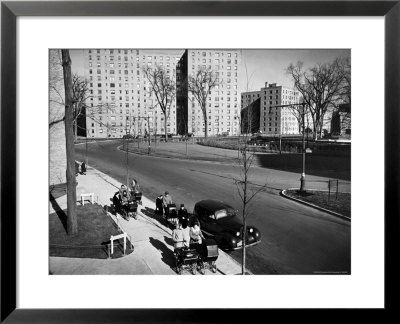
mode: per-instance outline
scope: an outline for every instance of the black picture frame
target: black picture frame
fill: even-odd
[[[251,317],[265,316],[265,310],[204,310],[180,309],[179,311],[166,309],[37,309],[16,309],[16,278],[16,162],[16,128],[16,39],[17,35],[16,20],[18,16],[385,16],[385,186],[385,310],[396,310],[396,295],[398,284],[398,274],[391,260],[398,257],[399,235],[400,224],[399,219],[400,209],[399,196],[399,143],[400,65],[400,3],[395,1],[154,1],[96,2],[94,7],[93,2],[25,1],[5,1],[1,3],[1,200],[1,322],[12,323],[89,323],[132,322],[139,323],[150,322],[177,323],[212,322],[237,322],[242,314],[246,316],[251,311]],[[365,177],[373,177],[373,172]]]

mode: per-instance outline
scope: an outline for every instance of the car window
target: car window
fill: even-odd
[[[236,213],[234,209],[230,208],[225,208],[227,209],[222,209],[215,212],[215,216],[217,220],[224,218],[226,218],[234,216]]]
[[[219,210],[215,212],[215,215],[217,220],[220,219],[224,218],[228,216],[227,210],[225,209],[221,209],[223,210]]]
[[[210,213],[209,212],[208,219],[210,221],[215,221],[215,217],[214,214]]]

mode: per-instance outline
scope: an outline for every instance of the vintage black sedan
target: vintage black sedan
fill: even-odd
[[[193,214],[200,222],[202,232],[207,236],[213,237],[216,241],[219,247],[224,250],[234,250],[242,248],[243,244],[242,239],[243,223],[236,210],[229,205],[223,202],[209,199],[200,201],[195,204]],[[258,244],[261,240],[261,232],[252,226],[248,225],[247,224],[246,247]]]

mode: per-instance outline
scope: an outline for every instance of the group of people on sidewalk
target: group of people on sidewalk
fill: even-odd
[[[201,246],[203,240],[205,239],[201,231],[200,227],[200,223],[198,219],[192,216],[190,219],[187,210],[182,203],[176,214],[177,218],[174,218],[172,222],[175,226],[175,227],[172,233],[172,237],[174,244],[174,250],[179,249],[185,247],[195,246],[197,247]],[[156,213],[161,215],[168,216],[170,206],[176,206],[173,202],[172,198],[168,191],[165,191],[164,195],[158,196],[156,200]]]
[[[197,218],[193,218],[189,227],[189,218],[180,218],[175,228],[172,233],[172,237],[174,244],[174,250],[180,249],[185,247],[189,247],[198,249],[201,245],[204,239],[205,239],[201,231],[199,222]]]

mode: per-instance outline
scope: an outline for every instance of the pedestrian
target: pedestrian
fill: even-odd
[[[183,233],[182,226],[180,222],[179,221],[176,227],[173,231],[172,233],[172,237],[174,244],[174,252],[177,252],[177,250],[183,248],[184,246],[184,238]]]
[[[138,183],[136,179],[132,179],[131,184],[130,182],[131,188],[130,188],[132,192],[133,193],[137,192],[139,191],[139,187]]]
[[[130,196],[128,191],[125,185],[121,185],[121,187],[119,191],[120,193],[120,198],[121,202],[123,205],[128,203]]]
[[[81,174],[84,175],[86,174],[86,166],[85,162],[82,162],[81,165]]]
[[[166,217],[168,213],[168,205],[172,204],[173,203],[172,201],[172,197],[170,196],[168,191],[165,191],[165,193],[163,197],[163,201],[164,213]]]
[[[160,195],[156,198],[156,212],[155,210],[156,214],[157,214],[162,216],[163,214],[163,196],[162,194]]]
[[[205,239],[202,233],[200,228],[200,224],[198,220],[196,218],[193,222],[193,226],[191,227],[190,228],[189,235],[190,233],[190,243],[193,244],[197,244],[201,245],[203,240]]]
[[[182,223],[183,221],[188,219],[188,213],[185,207],[184,208],[184,204],[182,204],[181,203],[180,208],[178,211],[178,218]]]
[[[190,229],[188,225],[188,220],[186,219],[182,219],[184,220],[180,220],[180,221],[182,225],[183,236],[184,244],[185,247],[189,247],[190,245]]]

